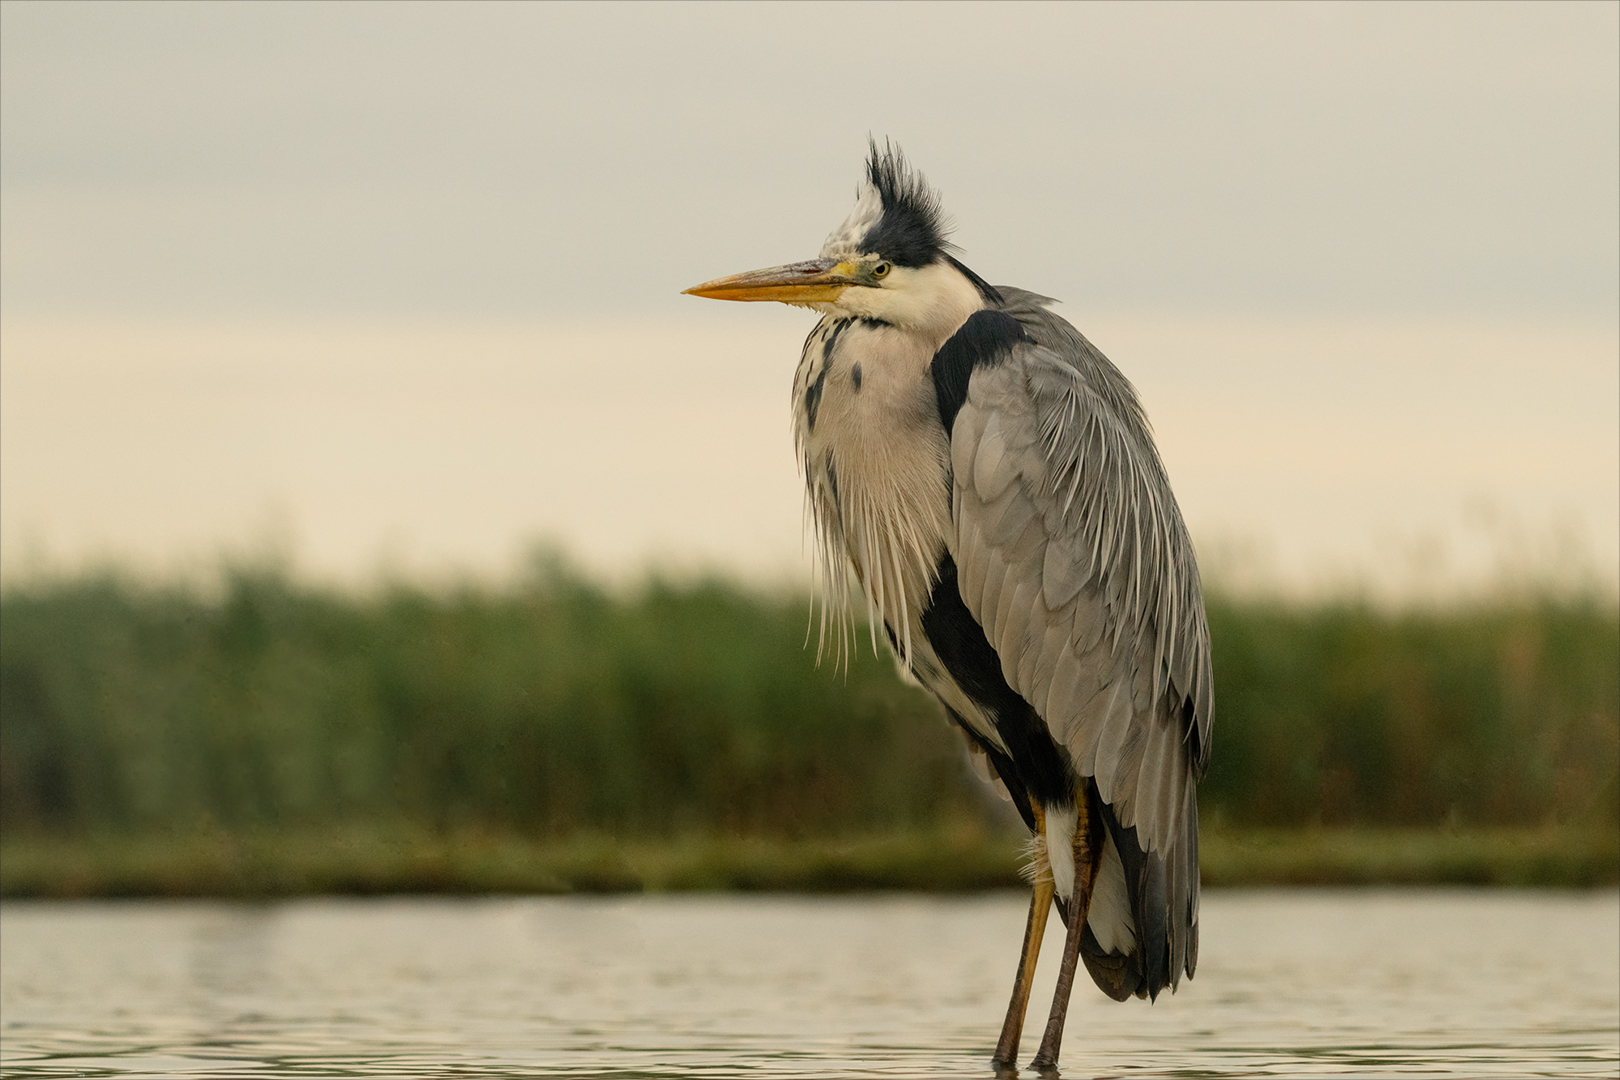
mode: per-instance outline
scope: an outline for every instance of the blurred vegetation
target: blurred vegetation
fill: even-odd
[[[806,651],[807,611],[802,598],[759,596],[716,581],[679,586],[654,581],[631,597],[614,596],[551,561],[512,590],[427,592],[404,586],[364,599],[303,587],[269,571],[235,573],[218,598],[104,578],[8,589],[0,597],[0,829],[51,830],[293,827],[338,821],[403,822],[435,829],[481,826],[555,837],[586,829],[624,836],[702,832],[793,837],[843,831],[906,828],[982,812],[958,745],[931,703],[896,679],[891,661],[867,653],[836,674]]]
[[[805,886],[808,866],[826,883],[948,885],[917,865],[946,859],[958,886],[1003,880],[1017,846],[934,704],[865,648],[844,671],[815,665],[804,600],[708,581],[611,592],[544,558],[524,581],[505,589],[392,587],[363,597],[312,588],[265,569],[234,572],[213,592],[101,575],[12,586],[0,594],[0,884],[8,895],[49,893],[50,852],[102,853],[103,891],[161,891],[164,859],[205,876],[268,867],[311,888],[432,887],[433,874],[470,888],[592,887],[595,843],[643,853],[604,879],[642,885]],[[1200,790],[1209,880],[1404,880],[1425,859],[1409,830],[1464,830],[1476,848],[1434,880],[1582,881],[1620,877],[1620,621],[1612,600],[1528,600],[1395,614],[1350,602],[1300,607],[1214,598],[1210,605],[1217,691],[1213,765]],[[1317,830],[1312,842],[1221,841],[1299,825]],[[1346,826],[1387,839],[1343,858]],[[474,872],[480,853],[528,870]],[[1290,878],[1287,862],[1324,868]],[[287,855],[288,836],[316,853]]]
[[[29,836],[0,843],[0,875],[6,897],[206,896],[256,898],[309,894],[464,893],[580,893],[707,890],[832,892],[867,889],[950,891],[1021,887],[1024,841],[1003,832],[964,827],[863,836],[794,839],[715,836],[622,839],[591,832],[550,839],[479,830],[431,831],[406,827],[339,826],[330,828],[187,832],[178,834],[95,834],[70,838]],[[1202,881],[1208,886],[1418,884],[1596,887],[1620,881],[1620,845],[1612,831],[1577,829],[1295,829],[1217,829],[1200,837]]]
[[[1217,820],[1260,825],[1578,824],[1620,829],[1620,614],[1612,601],[1533,599],[1456,609],[1388,613],[1350,602],[1303,609],[1273,604],[1241,604],[1217,598],[1209,607],[1217,695],[1214,752],[1199,800]]]

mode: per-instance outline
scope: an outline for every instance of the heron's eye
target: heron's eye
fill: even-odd
[[[891,264],[887,262],[880,262],[873,268],[872,273],[874,277],[879,278],[887,276],[891,269]]]

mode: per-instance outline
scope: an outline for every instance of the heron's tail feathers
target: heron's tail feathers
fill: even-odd
[[[1146,998],[1147,992],[1140,949],[1125,956],[1118,952],[1104,952],[1089,924],[1083,930],[1080,945],[1080,955],[1095,984],[1107,995],[1117,1001],[1124,1001],[1133,996]]]
[[[1146,851],[1134,827],[1122,827],[1112,807],[1099,801],[1108,835],[1109,848],[1119,854],[1115,867],[1105,858],[1092,911],[1081,940],[1081,956],[1097,987],[1118,1001],[1131,996],[1153,998],[1163,989],[1175,989],[1184,973],[1190,978],[1196,969],[1198,949],[1198,907],[1197,820],[1195,799],[1189,799],[1189,812],[1172,844],[1163,853]],[[1129,908],[1128,920],[1120,910],[1111,922],[1104,914],[1109,905],[1103,893],[1118,893],[1116,900]],[[1128,933],[1120,933],[1116,922],[1128,927]],[[1099,939],[1094,926],[1104,931]],[[1115,880],[1107,881],[1111,869]]]

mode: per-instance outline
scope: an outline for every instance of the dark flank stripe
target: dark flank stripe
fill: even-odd
[[[948,553],[940,561],[937,580],[921,620],[922,629],[943,665],[964,692],[990,716],[1007,750],[1006,763],[1012,772],[1001,774],[1011,789],[1015,784],[1044,805],[1074,805],[1073,771],[1064,754],[1054,743],[1043,720],[1027,702],[1006,683],[998,657],[977,620],[971,614],[960,596],[957,567]]]
[[[993,745],[971,727],[962,716],[946,705],[945,710],[952,721],[960,727],[979,749],[985,753],[996,773],[1006,787],[1014,805],[1030,831],[1034,833],[1037,827],[1030,796],[1019,778],[1019,773],[1010,756]]]
[[[1020,777],[1020,772],[1010,756],[990,742],[970,725],[959,713],[941,701],[946,714],[987,757],[996,774],[1007,788],[1013,804],[1032,833],[1037,829],[1033,802]],[[906,653],[892,626],[885,620],[884,631],[895,655],[902,656]]]
[[[953,431],[955,419],[965,401],[972,372],[979,367],[992,367],[1000,363],[1016,345],[1033,341],[1016,318],[997,310],[981,310],[973,314],[936,352],[931,365],[940,419],[948,435]]]

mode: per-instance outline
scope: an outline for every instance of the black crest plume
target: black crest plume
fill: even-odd
[[[862,247],[903,267],[922,267],[938,261],[950,249],[945,237],[948,232],[938,195],[930,189],[922,175],[913,170],[900,150],[888,142],[880,149],[873,138],[867,165],[867,178],[879,194],[883,215],[865,236]]]

